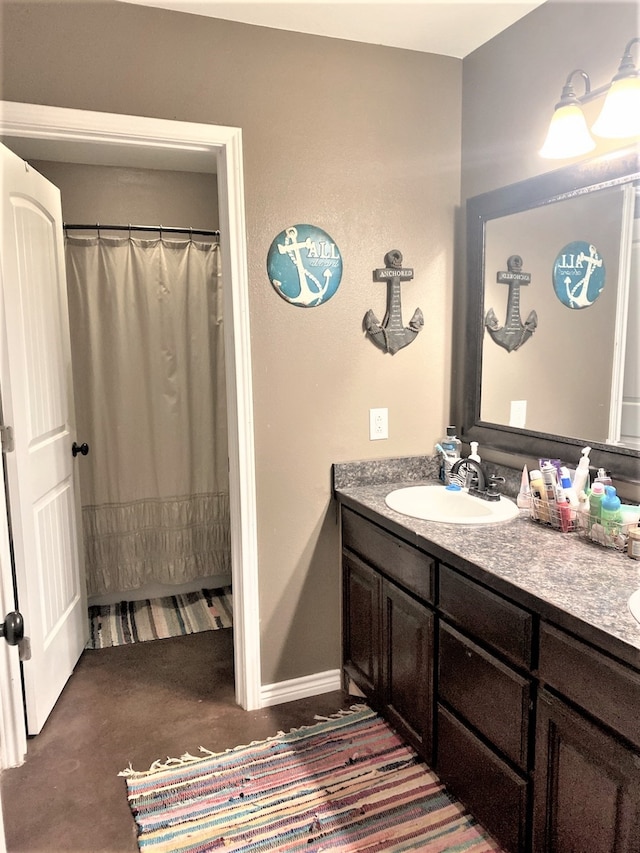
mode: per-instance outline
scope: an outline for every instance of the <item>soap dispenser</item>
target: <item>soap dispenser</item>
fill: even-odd
[[[582,450],[582,454],[574,476],[573,487],[577,496],[580,497],[582,492],[586,492],[589,479],[589,467],[590,465],[589,454],[592,448],[587,446]]]
[[[478,453],[478,442],[472,441],[470,444],[470,453],[468,457],[469,459],[474,461],[480,464],[482,459]]]

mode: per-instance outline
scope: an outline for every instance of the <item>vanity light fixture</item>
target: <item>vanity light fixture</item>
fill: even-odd
[[[595,149],[595,143],[588,128],[581,105],[606,94],[606,98],[600,114],[591,129],[595,135],[605,138],[627,138],[640,135],[640,74],[631,57],[631,47],[640,42],[640,38],[636,37],[627,42],[617,73],[609,83],[592,91],[589,75],[581,69],[576,69],[569,74],[562,90],[560,101],[556,104],[545,142],[539,153],[543,158],[558,159],[579,156]],[[577,75],[583,79],[585,92],[577,96],[573,82]]]

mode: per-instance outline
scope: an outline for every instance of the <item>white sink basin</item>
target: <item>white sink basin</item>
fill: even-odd
[[[631,596],[628,602],[629,609],[636,620],[640,623],[640,589],[637,589]]]
[[[393,491],[386,496],[385,503],[393,510],[417,519],[455,524],[482,524],[508,521],[518,517],[519,511],[515,503],[501,495],[500,501],[487,501],[469,494],[466,490],[451,491],[441,485],[422,485],[403,488]]]

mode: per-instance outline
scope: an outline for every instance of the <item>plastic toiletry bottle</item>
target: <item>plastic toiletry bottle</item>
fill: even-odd
[[[572,484],[568,468],[563,466],[560,470],[561,477],[561,481],[560,483],[563,495],[567,500],[572,510],[577,510],[579,505],[578,495],[577,494],[575,488]]]
[[[605,493],[602,499],[600,508],[601,512],[601,522],[605,530],[605,535],[614,537],[619,534],[622,523],[621,500],[617,495],[615,487],[609,485],[605,485]]]
[[[551,505],[555,504],[557,502],[560,491],[557,476],[557,472],[553,464],[549,463],[542,465],[540,470],[545,488],[547,502]]]
[[[604,468],[599,468],[596,477],[594,478],[594,482],[602,482],[605,486],[609,485],[610,486],[612,485],[612,481],[610,476]]]
[[[457,431],[455,426],[448,426],[446,432],[446,437],[440,441],[442,452],[443,463],[441,469],[441,478],[446,485],[450,482],[450,474],[452,466],[457,460],[461,458],[461,451],[462,443],[456,436]]]
[[[571,529],[572,521],[575,516],[575,512],[571,508],[567,498],[563,493],[558,498],[556,505],[556,512],[558,520],[558,525],[562,532],[567,532]]]
[[[531,492],[527,467],[526,463],[523,468],[519,493],[518,493],[516,502],[518,507],[522,509],[531,509]]]
[[[549,507],[546,498],[546,490],[542,475],[540,470],[535,469],[530,472],[530,488],[531,492],[534,517],[541,521],[548,523],[550,522]]]
[[[629,557],[636,560],[640,560],[640,526],[633,526],[628,531],[627,553]]]
[[[582,450],[582,454],[574,476],[573,487],[578,498],[582,491],[586,492],[589,484],[589,467],[590,465],[589,454],[592,448],[587,446]]]
[[[595,524],[601,525],[601,511],[602,503],[605,493],[605,487],[602,483],[594,482],[589,495],[589,529],[591,530]]]
[[[478,442],[472,441],[470,444],[470,453],[468,457],[470,459],[477,462],[477,463],[481,463],[481,458],[478,452]]]

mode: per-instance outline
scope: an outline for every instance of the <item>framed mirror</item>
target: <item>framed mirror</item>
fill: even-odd
[[[583,445],[593,447],[592,464],[608,468],[617,479],[640,481],[640,364],[638,344],[640,337],[640,230],[639,226],[640,158],[638,149],[634,148],[563,168],[471,198],[467,203],[467,285],[463,342],[463,367],[459,374],[454,417],[464,441],[478,441],[480,446],[534,458],[560,458],[570,466],[577,462]]]

